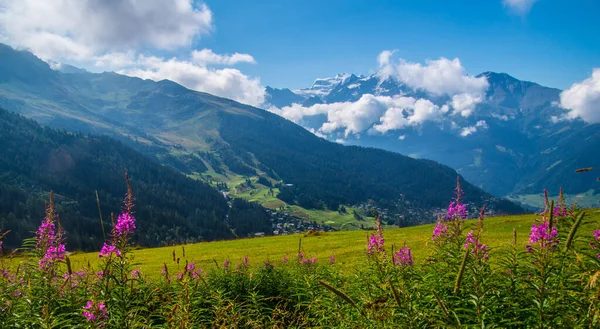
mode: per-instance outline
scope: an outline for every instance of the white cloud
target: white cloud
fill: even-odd
[[[589,123],[600,123],[600,68],[594,69],[591,77],[579,82],[575,83],[568,89],[563,91],[560,95],[560,106],[568,110],[566,117],[570,119],[573,119],[578,117]]]
[[[477,128],[473,126],[469,126],[471,127],[466,127],[461,129],[460,135],[463,137],[465,137],[474,133],[477,132]]]
[[[0,11],[0,27],[5,37],[22,47],[30,49],[39,56],[56,59],[61,57],[74,58],[81,58],[92,53],[101,53],[117,51],[125,51],[133,47],[144,47],[167,49],[190,45],[193,39],[212,30],[212,13],[206,5],[195,6],[192,0],[150,0],[146,1],[126,0],[119,1],[73,0],[42,1],[34,0],[2,0]]]
[[[475,133],[478,131],[488,129],[488,126],[486,122],[487,121],[481,120],[477,122],[475,126],[471,126],[462,128],[460,134],[460,136],[465,137]]]
[[[482,95],[476,95],[465,93],[462,94],[454,95],[451,100],[451,104],[458,114],[462,115],[463,117],[467,117],[471,115],[476,105],[482,101]]]
[[[404,114],[405,108],[389,108],[380,119],[381,123],[373,126],[373,129],[381,133],[385,133],[391,130],[401,129],[410,125],[410,121]]]
[[[343,102],[327,104],[316,104],[310,107],[303,107],[297,103],[280,109],[270,108],[271,111],[299,124],[306,117],[325,114],[328,119],[320,126],[319,131],[326,134],[330,134],[343,129],[345,137],[351,134],[358,134],[366,131],[370,133],[385,133],[389,131],[419,125],[427,121],[439,120],[443,114],[440,107],[425,99],[416,99],[412,97],[399,97],[377,96],[366,94],[355,102]]]
[[[142,55],[137,60],[133,67],[122,69],[118,73],[157,81],[165,79],[174,81],[188,88],[209,93],[228,98],[244,103],[256,106],[264,103],[264,90],[258,78],[251,78],[245,75],[241,71],[232,68],[216,69],[209,68],[197,65],[189,61],[181,60],[174,58],[168,60],[157,57],[146,57]]]
[[[405,135],[401,135],[397,138],[400,140],[405,140],[406,139],[406,135],[404,134]]]
[[[29,49],[39,57],[49,62],[58,61],[89,69],[110,70],[123,74],[156,80],[169,79],[195,90],[206,92],[256,106],[264,102],[264,90],[258,78],[250,77],[233,68],[218,69],[208,67],[215,64],[232,65],[243,62],[256,63],[252,55],[236,53],[229,55],[217,54],[208,49],[197,51],[190,49],[193,42],[203,35],[210,33],[213,29],[212,11],[204,4],[197,5],[193,0],[125,0],[113,1],[91,0],[61,0],[49,1],[27,0],[0,0],[0,40],[17,47]],[[191,54],[172,58],[144,55],[153,53],[157,50],[166,53],[175,51],[179,54]]]
[[[494,118],[504,121],[508,121],[510,118],[506,115],[501,115],[494,113],[493,113],[490,115]]]
[[[528,13],[533,5],[537,0],[502,0],[503,5],[508,8],[512,11],[520,15],[524,15]]]
[[[393,77],[397,80],[416,90],[423,90],[435,95],[446,95],[452,98],[450,104],[457,112],[464,116],[469,116],[475,108],[475,106],[483,100],[485,92],[489,86],[485,77],[474,77],[467,74],[465,69],[461,64],[458,58],[451,60],[443,57],[437,60],[427,60],[424,65],[420,63],[411,63],[401,58],[397,64],[392,63],[391,59],[392,51],[385,50],[378,57],[378,61],[380,68],[380,74]]]
[[[488,129],[488,126],[485,120],[481,120],[476,123],[476,127],[483,129]]]
[[[441,95],[446,94],[450,96],[463,93],[483,93],[489,86],[484,76],[479,78],[467,75],[458,58],[451,60],[442,57],[437,60],[427,60],[425,65],[418,63],[411,63],[401,59],[397,65],[390,62],[389,55],[381,56],[390,51],[384,51],[378,56],[387,58],[386,62],[380,60],[380,66],[391,66],[395,78],[413,88],[425,90],[434,94]]]
[[[251,55],[247,54],[234,53],[233,55],[222,55],[214,53],[211,49],[203,49],[200,51],[194,50],[192,53],[192,59],[196,64],[203,65],[217,64],[228,65],[234,65],[238,63],[250,63],[255,64],[256,62],[254,58]]]

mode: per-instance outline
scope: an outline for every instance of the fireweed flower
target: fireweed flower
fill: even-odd
[[[139,269],[138,269],[131,271],[131,277],[134,278],[136,277],[139,278],[141,277],[141,273]]]
[[[249,259],[247,255],[244,257],[244,263],[243,265],[247,268],[249,265]]]
[[[229,266],[230,262],[229,258],[228,260],[227,258],[224,262],[223,267],[224,270],[227,270]]]
[[[549,222],[545,221],[536,225],[535,222],[532,226],[530,234],[529,245],[527,246],[527,250],[530,251],[532,250],[532,245],[538,244],[542,249],[547,247],[554,248],[559,242],[558,237],[558,233],[556,227],[549,228]]]
[[[112,253],[116,254],[116,256],[121,257],[122,255],[120,251],[114,246],[104,243],[104,244],[98,256],[100,258],[105,257],[109,257],[113,254]]]
[[[398,250],[394,255],[394,264],[396,265],[400,265],[404,267],[412,266],[413,264],[413,260],[412,256],[411,249],[404,245],[404,247]]]
[[[315,257],[310,259],[306,258],[302,259],[301,264],[307,265],[314,264],[317,262],[317,258]]]
[[[135,219],[130,213],[124,212],[119,216],[115,225],[114,231],[114,235],[118,237],[126,237],[132,234],[135,229]]]
[[[301,251],[300,253],[298,253],[297,258],[298,260],[302,260],[304,259],[304,255]]]
[[[553,210],[553,214],[558,217],[564,217],[568,216],[567,208],[564,206],[558,205],[560,206],[555,206]]]
[[[189,264],[188,265],[186,269],[187,272],[193,272],[195,268],[195,264],[193,262]]]
[[[53,244],[56,238],[55,235],[55,227],[54,223],[52,219],[47,216],[42,222],[36,232],[37,248],[44,250],[49,246]]]
[[[448,232],[448,228],[446,224],[441,222],[438,222],[433,231],[432,238],[433,241],[436,241],[442,238],[447,237],[449,236]]]
[[[335,263],[335,256],[333,255],[331,255],[329,259],[329,264],[332,265]]]
[[[594,231],[593,236],[595,241],[588,242],[591,248],[591,249],[596,250],[598,249],[598,242],[600,239],[600,229],[598,229]],[[597,256],[600,260],[600,253],[598,253]]]
[[[102,302],[97,303],[97,304],[92,301],[88,301],[82,313],[88,322],[94,323],[105,320],[107,312],[105,304]],[[101,323],[100,326],[104,326]]]
[[[286,257],[285,255],[282,259],[282,263],[287,263],[288,261],[287,255]]]
[[[447,220],[462,219],[466,219],[467,215],[466,206],[462,204],[457,200],[450,203],[447,210],[447,214],[446,218]]]
[[[367,255],[373,255],[377,253],[385,253],[384,241],[383,230],[382,230],[380,218],[378,216],[376,224],[376,232],[369,237],[367,245],[368,250],[367,251]]]
[[[479,242],[477,238],[473,236],[473,230],[472,230],[468,232],[464,245],[463,244],[464,249],[469,249],[470,246],[473,246],[473,250],[471,250],[471,254],[480,256],[484,259],[488,259],[489,257],[488,253],[487,246]]]
[[[385,251],[384,244],[384,239],[383,235],[379,232],[375,234],[371,234],[371,235],[368,241],[368,249],[367,254],[370,255],[374,254],[377,252],[383,252]]]

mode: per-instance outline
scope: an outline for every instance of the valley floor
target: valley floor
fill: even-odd
[[[277,265],[284,257],[293,258],[297,255],[300,242],[304,254],[311,258],[316,257],[320,263],[327,263],[330,256],[335,255],[336,266],[350,269],[360,266],[364,260],[367,234],[372,232],[362,230],[321,233],[315,236],[307,236],[300,234],[200,243],[181,246],[141,249],[133,251],[135,267],[151,278],[159,278],[164,263],[174,270],[182,269],[187,260],[205,268],[216,266],[215,261],[220,267],[227,258],[234,264],[241,263],[244,257],[248,256],[251,264],[260,264],[267,260]],[[512,240],[513,228],[517,229],[518,243],[524,246],[528,240],[531,226],[537,216],[533,214],[527,215],[486,218],[483,241],[490,246],[492,252],[504,246],[508,246]],[[434,224],[403,228],[398,228],[385,230],[386,245],[395,245],[396,250],[406,243],[412,249],[415,262],[423,262],[428,255]],[[75,268],[80,268],[90,263],[93,267],[98,261],[98,252],[73,254],[70,258]],[[590,210],[586,212],[592,216],[595,223],[600,222],[600,210]],[[476,221],[470,220],[470,225],[474,225]],[[172,259],[175,252],[175,263]],[[177,265],[177,257],[180,261]]]

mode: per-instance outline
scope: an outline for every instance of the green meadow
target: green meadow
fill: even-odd
[[[248,256],[251,264],[256,265],[268,260],[275,264],[281,263],[282,257],[295,258],[298,252],[299,246],[308,257],[317,257],[318,262],[325,264],[331,255],[335,256],[336,266],[350,271],[363,265],[365,252],[367,235],[372,231],[355,230],[349,231],[322,233],[311,236],[301,234],[252,238],[212,242],[133,250],[135,268],[139,269],[150,278],[159,278],[164,263],[172,270],[181,270],[186,262],[193,262],[204,268],[221,266],[226,259],[230,259],[232,264],[241,263],[244,257]],[[492,254],[511,243],[513,235],[513,228],[517,229],[517,242],[525,246],[529,238],[530,228],[537,215],[530,214],[517,216],[491,217],[485,219],[483,241],[490,246]],[[388,248],[393,244],[395,249],[402,247],[406,243],[412,250],[415,262],[422,262],[429,254],[433,224],[402,228],[389,228],[384,230],[385,241]],[[98,253],[74,253],[70,257],[75,269],[98,263]],[[586,212],[594,224],[600,222],[600,211],[591,209]],[[469,225],[474,226],[476,220],[468,220]],[[22,260],[16,257],[12,263]],[[592,234],[581,230],[581,234]],[[172,260],[175,253],[175,261]]]

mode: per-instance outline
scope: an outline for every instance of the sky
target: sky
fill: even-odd
[[[442,57],[459,58],[469,73],[475,75],[485,71],[505,72],[519,78],[562,89],[589,76],[593,67],[600,67],[600,0],[564,0],[512,1],[513,7],[500,0],[429,0],[351,1],[347,0],[311,1],[230,1],[207,1],[214,13],[216,29],[212,35],[199,43],[219,52],[239,52],[252,54],[259,65],[244,67],[244,72],[260,77],[263,84],[278,87],[301,88],[311,84],[315,77],[325,77],[345,72],[367,74],[377,69],[376,57],[384,49],[397,49],[399,57],[416,62]]]
[[[153,80],[170,79],[187,87],[257,106],[264,105],[265,86],[295,89],[309,87],[316,77],[326,77],[341,73],[372,74],[385,68],[416,88],[422,88],[454,98],[451,107],[466,116],[486,88],[485,81],[476,81],[471,77],[485,71],[506,72],[520,79],[567,90],[561,95],[561,103],[572,117],[587,117],[600,122],[600,69],[600,37],[600,0],[382,0],[378,1],[334,0],[269,0],[257,1],[235,0],[110,0],[0,0],[0,41],[17,48],[29,50],[55,67],[63,63],[85,68],[93,72],[111,71]]]

